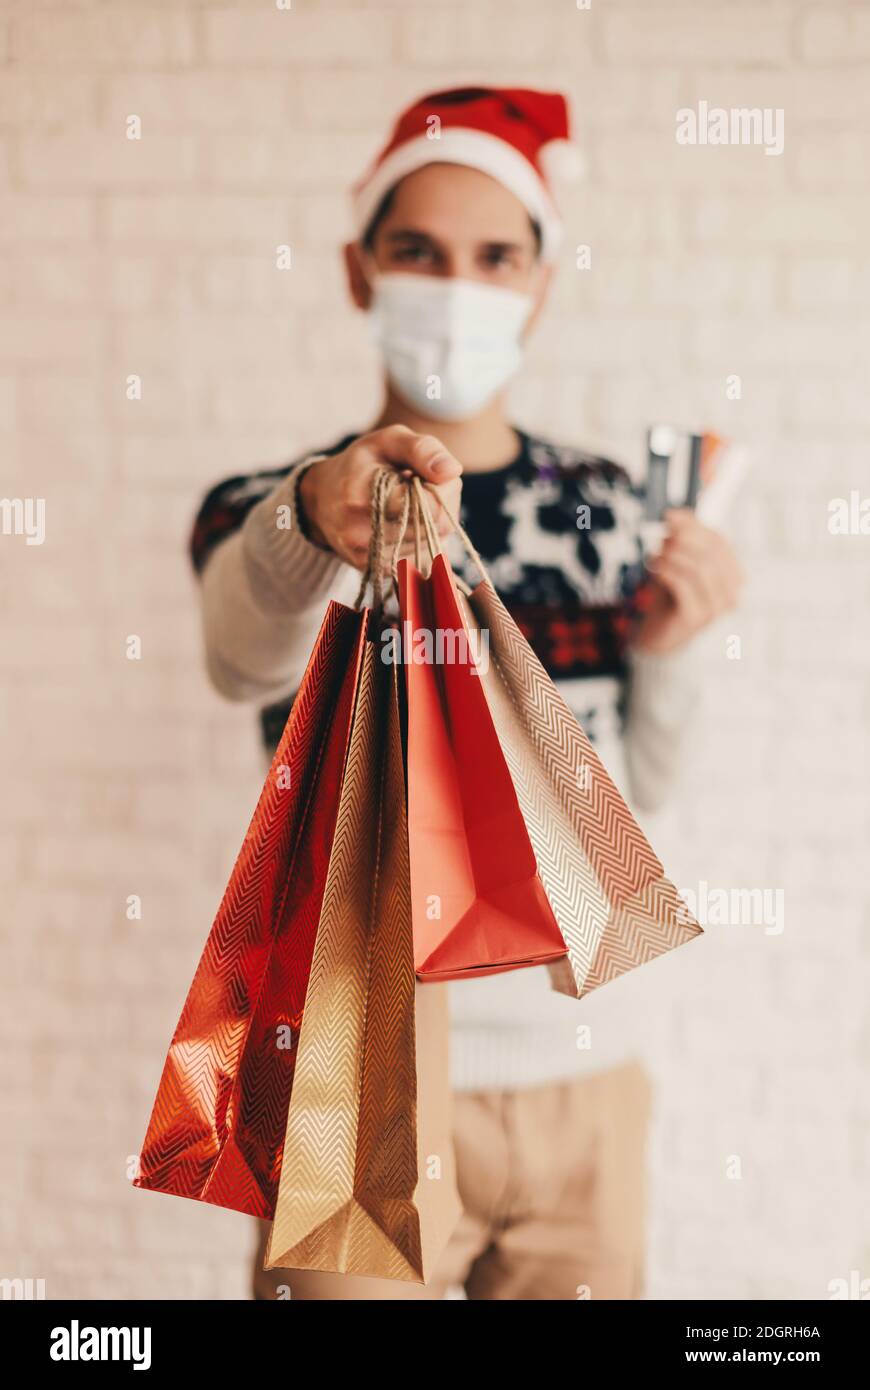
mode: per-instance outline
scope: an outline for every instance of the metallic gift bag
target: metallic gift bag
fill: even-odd
[[[483,582],[468,596],[469,620],[488,630],[491,666],[482,680],[535,851],[538,869],[567,946],[567,957],[549,965],[554,988],[578,998],[619,975],[694,938],[703,931],[690,914],[575,717],[568,708],[488,581]]]
[[[484,578],[462,601],[464,623],[488,633],[488,665],[478,673],[533,847],[537,870],[566,946],[568,955],[548,965],[555,989],[579,998],[598,986],[700,935],[702,931],[676,890],[584,732],[497,595],[473,546],[457,525],[461,537]],[[422,488],[417,488],[422,508],[429,506]],[[434,555],[433,569],[444,557]]]
[[[416,970],[422,980],[463,978],[543,963],[564,956],[565,944],[537,870],[532,844],[469,646],[449,637],[465,631],[452,573],[442,554],[436,554],[426,578],[408,559],[398,565],[400,609],[406,644],[426,632],[443,645],[444,660],[414,661],[412,651],[404,651],[408,714],[407,742],[409,842]]]
[[[447,998],[444,989],[417,986],[414,973],[403,764],[396,667],[382,662],[380,641],[366,642],[336,829],[310,977],[283,1150],[284,1158],[266,1267],[302,1268],[425,1282],[461,1211],[455,1185],[447,1061]]]
[[[334,829],[363,644],[364,615],[334,602],[329,608],[200,961],[168,1053],[139,1162],[136,1186],[197,1199],[262,1217],[273,1215],[302,1012]]]

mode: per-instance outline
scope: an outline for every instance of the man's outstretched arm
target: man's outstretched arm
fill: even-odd
[[[304,461],[250,506],[250,483],[238,479],[228,501],[217,499],[225,534],[202,559],[202,615],[207,667],[215,687],[229,699],[270,703],[297,690],[330,598],[349,605],[353,604],[367,558],[371,527],[371,498],[374,473],[385,464],[413,472],[442,489],[451,509],[458,508],[459,464],[434,437],[418,435],[401,426],[392,426],[360,437],[339,453]],[[398,514],[401,503],[396,497],[389,506],[392,520]],[[437,520],[445,536],[450,526],[442,512]],[[402,553],[411,553],[408,539]],[[197,562],[196,531],[193,558]]]

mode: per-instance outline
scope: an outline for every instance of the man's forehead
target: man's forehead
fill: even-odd
[[[525,243],[534,240],[528,213],[520,200],[499,182],[483,172],[458,164],[432,163],[400,180],[394,187],[382,226],[384,230],[406,229],[439,237],[468,240]]]

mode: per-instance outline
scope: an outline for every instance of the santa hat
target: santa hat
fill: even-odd
[[[479,87],[438,92],[421,98],[399,116],[386,147],[352,192],[357,233],[363,236],[386,194],[400,179],[428,164],[438,162],[454,163],[477,169],[493,177],[516,196],[541,227],[543,257],[551,260],[557,248],[562,224],[550,188],[551,177],[579,175],[579,154],[569,142],[569,120],[566,99],[559,93],[529,90]]]

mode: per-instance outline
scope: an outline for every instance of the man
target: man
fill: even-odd
[[[344,253],[353,303],[367,313],[385,364],[385,396],[373,426],[291,466],[225,482],[208,496],[195,526],[192,555],[201,576],[207,662],[214,683],[227,697],[260,702],[267,747],[276,743],[330,596],[351,603],[368,550],[371,481],[382,463],[416,473],[439,488],[452,512],[461,503],[462,519],[504,600],[588,732],[613,776],[642,809],[656,806],[667,789],[694,690],[685,656],[695,635],[736,601],[740,574],[728,544],[686,512],[671,513],[661,553],[644,570],[639,501],[621,467],[574,449],[556,447],[511,425],[505,395],[549,283],[560,226],[545,174],[548,149],[568,137],[567,105],[557,94],[479,88],[428,95],[402,115],[384,152],[354,193],[358,237]],[[436,1298],[458,1285],[473,1299],[634,1298],[642,1291],[644,1144],[649,1097],[647,1074],[631,1056],[632,986],[628,978],[580,1003],[552,992],[544,967],[449,984],[458,1179],[465,1212],[430,1287],[292,1271],[262,1272],[264,1231],[254,1279],[258,1298],[288,1285],[293,1299]],[[290,530],[275,521],[288,506],[294,523]]]

